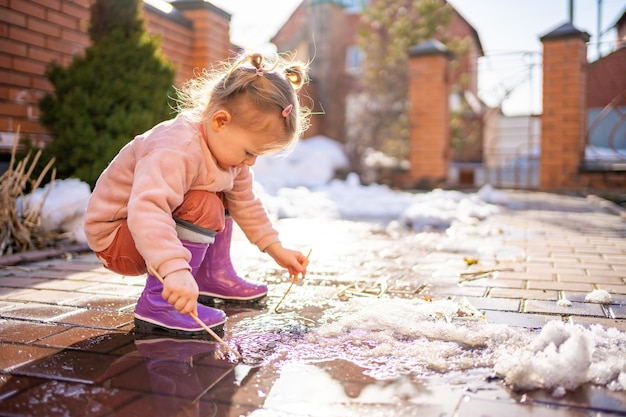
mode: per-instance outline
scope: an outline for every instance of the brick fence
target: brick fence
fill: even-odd
[[[590,36],[568,23],[541,37],[544,46],[543,61],[543,114],[541,118],[541,144],[539,189],[550,191],[626,190],[626,172],[615,170],[601,170],[591,171],[585,168],[585,158],[587,119],[587,74],[586,43]],[[445,184],[450,160],[449,105],[446,93],[450,87],[448,60],[450,56],[445,46],[431,40],[412,48],[409,52],[410,150],[410,170],[402,180],[404,186],[424,188]]]
[[[14,134],[19,126],[21,137],[28,137],[40,146],[51,140],[50,135],[39,122],[38,102],[45,93],[53,90],[45,75],[47,63],[54,61],[66,66],[91,43],[87,32],[90,16],[89,5],[91,0],[0,0],[0,152],[7,152],[13,144]],[[144,8],[147,30],[161,36],[163,53],[173,62],[177,69],[175,82],[178,86],[193,75],[194,68],[203,68],[229,57],[231,47],[229,35],[230,15],[209,3],[199,0],[178,0],[171,3],[172,9],[160,10],[144,3]]]

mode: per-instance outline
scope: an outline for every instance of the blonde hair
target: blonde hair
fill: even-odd
[[[243,54],[233,61],[224,61],[220,67],[202,71],[199,75],[188,81],[178,90],[177,111],[185,113],[192,122],[205,123],[220,109],[226,109],[231,113],[233,122],[245,128],[254,129],[264,125],[260,119],[272,114],[284,120],[284,132],[273,132],[276,150],[290,148],[308,127],[311,110],[299,104],[297,93],[302,86],[308,81],[306,65],[289,61],[278,54],[272,61],[257,53]]]

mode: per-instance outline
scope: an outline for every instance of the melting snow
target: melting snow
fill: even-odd
[[[345,359],[365,368],[370,376],[382,380],[394,379],[407,374],[419,376],[481,368],[490,368],[512,388],[518,390],[546,389],[558,396],[585,383],[604,385],[614,390],[626,390],[626,333],[596,325],[586,327],[556,320],[548,322],[540,332],[497,324],[486,323],[479,315],[458,314],[463,310],[463,304],[448,300],[429,302],[422,300],[355,298],[326,311],[326,316],[319,321],[325,323],[305,335],[305,340],[292,344],[281,353],[296,361],[314,361],[336,359]]]
[[[612,304],[612,299],[611,295],[608,291],[604,290],[595,290],[585,296],[585,302],[601,304]]]

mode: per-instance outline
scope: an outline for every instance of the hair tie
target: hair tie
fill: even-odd
[[[256,68],[256,75],[262,77],[264,75],[263,70],[262,68],[258,68],[257,70]]]
[[[293,108],[293,104],[289,104],[289,105],[285,107],[282,111],[282,116],[285,118],[289,116]]]

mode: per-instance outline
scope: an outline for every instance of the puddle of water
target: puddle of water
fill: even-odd
[[[306,318],[295,312],[274,313],[270,311],[265,313],[245,318],[235,324],[231,331],[230,344],[235,346],[243,358],[243,364],[255,366],[269,363],[278,355],[282,355],[285,350],[301,341],[315,324],[313,320]]]
[[[364,298],[353,298],[347,303],[329,301],[326,305],[308,306],[304,311],[274,315],[270,314],[260,315],[238,323],[231,339],[254,364],[262,364],[280,360],[284,363],[307,363],[334,360],[347,360],[363,368],[366,375],[378,380],[389,380],[404,375],[427,377],[454,372],[464,372],[484,368],[504,379],[507,384],[520,390],[547,389],[557,397],[586,383],[604,385],[614,390],[624,390],[626,379],[626,333],[597,326],[590,329],[563,323],[557,320],[547,323],[541,332],[485,322],[478,311],[465,308],[465,304],[446,300],[430,302],[419,300]],[[303,318],[309,311],[316,312],[319,318],[313,323]]]
[[[506,390],[501,387],[489,386],[485,379],[485,371],[417,379],[406,375],[401,375],[393,379],[383,381],[363,376],[366,370],[344,359],[329,362],[309,363],[289,363],[282,367],[280,374],[268,394],[262,409],[254,411],[250,416],[259,417],[282,415],[300,415],[305,409],[308,416],[341,417],[364,416],[415,416],[418,411],[420,415],[452,416],[462,398],[470,392],[486,394],[490,398],[501,396],[508,397]]]

